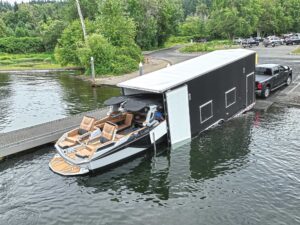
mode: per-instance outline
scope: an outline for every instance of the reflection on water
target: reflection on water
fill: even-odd
[[[1,133],[1,128],[5,126],[4,124],[8,124],[11,122],[9,117],[3,116],[4,115],[8,115],[9,113],[9,108],[11,104],[12,103],[8,100],[11,99],[12,94],[11,87],[9,87],[10,80],[10,76],[6,74],[2,74],[4,75],[0,75],[0,131]]]
[[[116,96],[120,94],[119,88],[104,87],[98,88],[91,88],[89,84],[71,76],[63,75],[44,74],[40,75],[25,74],[21,75],[10,75],[0,74],[0,102],[1,106],[0,121],[0,132],[6,132],[42,123],[87,111],[95,109],[103,106],[103,102],[108,98],[112,96]]]
[[[49,160],[53,157],[54,151],[52,146],[45,147],[37,152],[15,157],[0,163],[0,224],[32,224],[157,224],[268,224],[299,224],[300,186],[300,164],[299,157],[300,141],[299,137],[300,129],[300,109],[294,108],[285,109],[273,107],[268,113],[249,113],[204,133],[179,148],[171,149],[165,146],[160,146],[160,152],[155,158],[151,152],[105,172],[99,171],[84,177],[62,177],[51,172],[48,167]]]

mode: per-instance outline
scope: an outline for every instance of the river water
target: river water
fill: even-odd
[[[58,75],[48,74],[40,74],[36,75],[32,74],[13,75],[5,74],[0,74],[0,132],[6,132],[46,122],[57,119],[63,118],[67,116],[95,109],[103,106],[103,102],[112,96],[116,96],[120,95],[120,90],[117,88],[106,87],[96,88],[91,88],[89,84],[71,76],[67,76],[63,74]]]
[[[18,225],[37,224],[61,225],[110,224],[170,224],[174,225],[205,224],[218,225],[247,224],[268,224],[272,225],[293,224],[300,224],[300,108],[285,108],[273,106],[267,113],[250,112],[201,134],[175,150],[161,145],[159,153],[155,158],[150,152],[105,172],[97,172],[83,177],[62,177],[51,172],[48,167],[48,163],[55,153],[53,146],[44,147],[34,152],[13,157],[0,163],[0,224]],[[72,99],[79,93],[74,90]],[[72,113],[64,108],[65,115]],[[73,88],[73,84],[65,88]],[[71,78],[57,78],[58,80]]]

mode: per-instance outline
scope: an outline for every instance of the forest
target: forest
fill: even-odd
[[[164,47],[168,40],[179,41],[186,41],[203,38],[210,40],[222,39],[231,40],[235,37],[262,36],[292,32],[300,32],[300,0],[294,0],[165,0],[79,0],[84,19],[88,36],[84,40],[75,0],[56,1],[44,0],[35,0],[28,3],[10,4],[4,1],[0,1],[0,53],[33,53],[54,52],[55,60],[62,65],[74,65],[85,67],[88,73],[89,66],[89,57],[94,56],[97,74],[120,74],[135,70],[137,63],[143,60],[141,51]]]

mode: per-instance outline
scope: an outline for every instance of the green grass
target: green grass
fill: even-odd
[[[0,53],[0,70],[24,70],[45,69],[58,69],[65,68],[61,66],[56,62],[52,53],[48,53],[28,54],[12,54]]]
[[[191,39],[193,39],[193,36],[171,36],[166,42],[164,46],[165,47],[167,48],[172,47],[178,45],[182,45],[187,44],[191,42]]]
[[[186,46],[180,49],[180,52],[184,53],[203,52],[209,52],[217,50],[225,49],[238,48],[239,46],[233,44],[232,41],[226,40],[214,40],[216,41],[211,41],[203,43],[194,43]]]
[[[300,47],[297,47],[296,49],[291,52],[294,54],[300,54]]]

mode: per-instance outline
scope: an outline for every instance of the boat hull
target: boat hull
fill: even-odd
[[[159,144],[166,140],[167,129],[166,128],[166,122],[164,121],[159,125],[148,131],[149,132],[140,137],[131,141],[127,142],[112,149],[105,153],[99,154],[103,151],[100,149],[99,153],[95,153],[94,157],[88,161],[83,163],[77,164],[72,163],[70,159],[64,157],[64,150],[57,145],[55,146],[59,154],[56,154],[54,158],[50,161],[49,166],[51,170],[58,174],[65,176],[70,176],[87,174],[91,171],[100,169],[104,169],[125,160],[133,157],[139,154],[144,152],[155,144]]]

